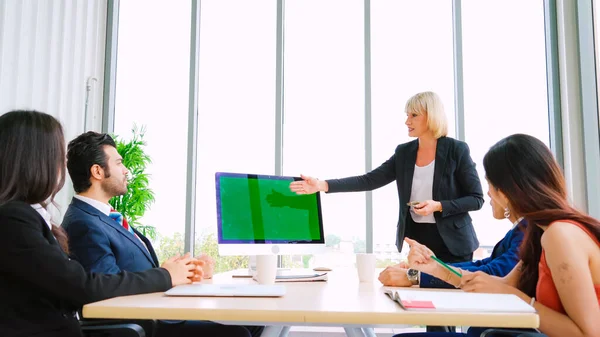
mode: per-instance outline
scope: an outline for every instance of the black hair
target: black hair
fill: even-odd
[[[509,200],[512,210],[527,220],[528,224],[525,228],[525,235],[520,248],[520,258],[523,263],[521,270],[521,276],[518,282],[518,288],[530,296],[535,296],[536,287],[538,279],[538,267],[542,252],[541,239],[543,231],[539,226],[549,226],[553,221],[566,220],[572,220],[581,224],[600,240],[600,222],[572,207],[568,202],[566,185],[563,173],[548,147],[542,142],[536,138],[525,134],[515,134],[503,139],[490,148],[484,158],[483,163],[488,181],[505,195]]]
[[[91,166],[98,165],[104,169],[107,177],[111,176],[107,163],[107,157],[103,146],[111,146],[116,148],[116,145],[112,137],[107,134],[90,131],[80,135],[68,144],[67,159],[67,167],[75,192],[79,193],[87,191],[91,186],[90,177],[91,179]]]

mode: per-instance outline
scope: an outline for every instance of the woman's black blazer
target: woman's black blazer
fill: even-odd
[[[478,248],[479,243],[468,212],[478,210],[482,207],[484,201],[481,184],[467,144],[461,141],[446,137],[438,138],[435,160],[434,176],[432,196],[433,200],[440,201],[442,205],[442,212],[435,212],[434,215],[440,234],[449,250],[453,255],[460,256],[468,255]],[[386,185],[395,180],[397,186],[399,202],[399,217],[397,227],[396,245],[401,252],[405,231],[405,221],[409,207],[405,204],[409,202],[418,147],[418,139],[410,142],[398,145],[393,156],[376,169],[364,175],[338,179],[327,180],[329,187],[328,193],[355,191],[370,191]]]
[[[124,272],[114,275],[87,273],[79,263],[68,258],[58,245],[44,219],[27,203],[13,201],[0,205],[0,336],[82,336],[79,324],[73,313],[85,304],[113,297],[134,294],[163,291],[172,287],[171,278],[166,269],[158,268],[136,273]]]

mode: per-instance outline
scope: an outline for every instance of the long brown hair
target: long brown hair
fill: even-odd
[[[45,207],[52,203],[56,194],[63,187],[65,180],[65,144],[63,130],[60,122],[50,115],[36,111],[16,110],[0,116],[0,205],[12,201],[20,201],[30,204],[40,204]],[[52,231],[63,250],[68,253],[68,245],[66,233],[60,228],[54,225]]]
[[[536,287],[538,279],[538,266],[542,253],[541,238],[543,231],[539,226],[547,226],[556,221],[563,220],[572,220],[581,224],[600,240],[600,222],[576,209],[569,204],[567,197],[566,183],[561,170],[548,147],[542,142],[534,137],[522,134],[515,134],[503,139],[490,148],[484,158],[483,162],[487,178],[492,185],[503,193],[509,200],[512,210],[526,219],[528,223],[525,230],[525,236],[520,248],[520,258],[523,263],[521,270],[521,277],[518,282],[518,288],[530,296],[535,296]]]

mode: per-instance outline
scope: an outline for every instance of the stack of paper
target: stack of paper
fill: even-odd
[[[430,310],[452,312],[495,312],[502,313],[506,312],[517,313],[534,313],[535,309],[515,295],[507,294],[471,293],[460,291],[427,291],[416,289],[386,289],[385,292],[390,298],[398,303],[404,310]]]
[[[276,282],[300,282],[323,281],[327,281],[328,278],[327,273],[312,273],[302,274],[288,273],[284,273],[276,276]],[[252,278],[256,280],[256,275]]]
[[[312,274],[295,274],[297,275],[292,274],[278,275],[276,277],[276,282],[297,282],[320,281],[327,281],[328,279],[327,273],[316,273]]]

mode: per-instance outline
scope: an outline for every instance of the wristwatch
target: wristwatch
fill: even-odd
[[[407,269],[407,277],[410,282],[414,285],[418,285],[419,283],[419,271],[415,269]]]

